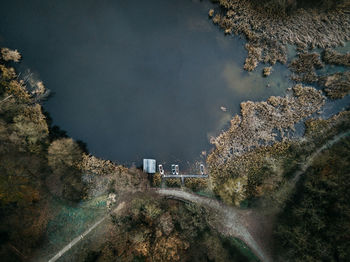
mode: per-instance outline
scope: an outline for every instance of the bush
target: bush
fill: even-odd
[[[52,142],[48,149],[48,163],[52,171],[52,175],[47,179],[50,180],[47,184],[51,192],[58,196],[61,196],[69,200],[76,201],[80,200],[83,196],[84,190],[84,186],[81,178],[82,174],[78,167],[79,164],[82,159],[82,152],[77,143],[69,138],[61,138],[63,139],[56,140]]]
[[[181,187],[181,179],[179,178],[169,178],[167,179],[166,180],[166,185],[169,187]]]
[[[197,192],[200,191],[204,190],[208,188],[208,184],[209,182],[208,178],[188,178],[186,179],[185,180],[185,186],[193,191]]]
[[[160,173],[155,173],[153,176],[152,184],[154,187],[158,187],[161,186],[162,179]]]

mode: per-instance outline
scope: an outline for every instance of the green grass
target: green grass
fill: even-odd
[[[242,255],[244,255],[247,259],[247,261],[252,262],[256,262],[260,261],[250,249],[244,242],[237,238],[228,238],[227,240],[240,251]]]
[[[47,234],[50,244],[56,245],[63,246],[74,238],[82,233],[87,229],[89,225],[95,222],[100,216],[106,212],[106,196],[102,196],[95,199],[83,202],[76,206],[66,205],[62,205],[62,203],[52,203],[57,207],[54,209],[59,210],[55,217],[54,217],[49,221],[47,229]]]

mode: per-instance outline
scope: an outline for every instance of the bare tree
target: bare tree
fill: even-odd
[[[27,69],[23,75],[23,82],[26,86],[28,93],[37,101],[47,98],[50,93],[50,92],[47,88],[46,90],[44,83],[32,72],[28,69]]]

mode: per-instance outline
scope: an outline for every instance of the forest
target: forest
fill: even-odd
[[[319,157],[315,159],[310,167],[305,173],[302,178],[295,193],[287,202],[284,209],[279,216],[276,224],[275,235],[276,254],[280,257],[283,253],[287,259],[291,261],[350,261],[350,193],[349,189],[350,183],[350,138],[344,138],[329,149],[323,152]]]

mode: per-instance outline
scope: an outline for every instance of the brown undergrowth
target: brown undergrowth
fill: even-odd
[[[349,66],[349,53],[342,54],[330,49],[326,49],[322,56],[316,52],[310,53],[301,53],[290,63],[289,67],[293,73],[292,78],[294,81],[306,83],[317,83],[321,87],[322,87],[328,97],[332,99],[340,99],[344,97],[350,93],[350,71],[342,71],[334,73],[328,74],[323,75],[317,74],[317,69],[322,69],[325,65],[323,61],[328,64],[332,64],[344,66]]]
[[[220,0],[217,1],[222,9],[215,11],[210,9],[209,14],[215,24],[217,24],[224,30],[225,34],[243,34],[247,40],[246,48],[248,52],[244,67],[248,71],[254,70],[260,62],[269,63],[273,66],[276,62],[287,63],[287,45],[294,45],[303,50],[318,47],[323,48],[339,46],[344,44],[344,42],[350,40],[350,9],[349,0],[331,9],[313,8],[298,8],[290,12],[286,12],[281,8],[269,8],[268,1],[267,6],[260,1],[244,0]]]

